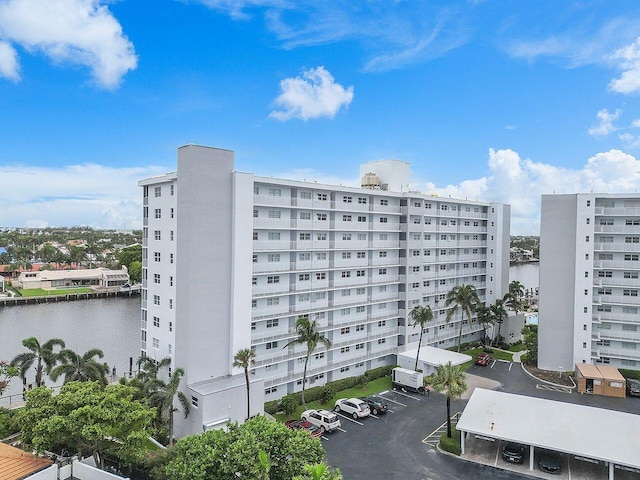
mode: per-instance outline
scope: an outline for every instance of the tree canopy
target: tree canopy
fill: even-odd
[[[304,471],[304,465],[320,463],[324,456],[324,450],[319,440],[311,438],[307,431],[292,431],[282,424],[273,422],[262,416],[257,416],[240,425],[230,423],[228,432],[217,430],[208,431],[203,434],[183,438],[175,445],[169,455],[171,459],[166,468],[166,478],[173,480],[220,480],[234,478],[256,479],[264,476],[264,464],[260,460],[261,451],[270,459],[268,472],[270,480],[290,480]]]
[[[105,455],[112,455],[127,465],[143,458],[146,452],[146,442],[150,434],[148,430],[151,421],[155,414],[155,410],[133,399],[135,388],[123,385],[109,385],[103,389],[98,382],[71,382],[62,386],[58,395],[53,396],[51,391],[43,387],[27,392],[27,403],[20,413],[20,420],[23,430],[23,442],[38,452],[46,450],[61,454],[63,449],[68,452],[93,455],[96,465],[103,468]]]

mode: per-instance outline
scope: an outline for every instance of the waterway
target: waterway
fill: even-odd
[[[535,291],[539,286],[539,263],[527,263],[525,264],[512,265],[509,272],[510,276],[510,282],[516,280],[520,282],[525,288],[525,290],[531,290]]]
[[[0,308],[0,359],[10,360],[19,354],[28,351],[21,343],[23,339],[34,336],[42,343],[52,338],[60,338],[65,341],[67,347],[82,355],[91,348],[100,348],[105,355],[102,361],[106,362],[110,368],[116,367],[117,375],[129,370],[129,362],[132,357],[134,364],[140,353],[140,296],[135,297],[97,299],[34,305],[17,306]],[[14,379],[4,396],[19,394],[22,390],[20,379]],[[26,380],[33,383],[35,375],[33,370]],[[46,383],[49,387],[54,385],[46,376]],[[5,399],[0,405],[7,404]]]

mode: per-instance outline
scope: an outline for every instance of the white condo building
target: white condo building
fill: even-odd
[[[571,194],[567,195],[542,195],[540,251],[539,327],[539,347],[538,368],[560,371],[573,371],[575,363],[599,363],[624,368],[640,368],[640,241],[640,194]]]
[[[179,148],[177,172],[143,180],[144,218],[142,324],[142,354],[157,359],[170,356],[174,365],[185,369],[183,390],[194,406],[188,419],[176,414],[176,433],[178,437],[216,427],[229,420],[243,420],[246,413],[246,391],[243,373],[232,366],[234,354],[242,348],[252,348],[257,356],[251,382],[251,413],[261,412],[264,402],[301,390],[306,345],[284,346],[295,337],[295,321],[303,315],[317,322],[320,330],[331,342],[330,349],[319,348],[311,358],[308,369],[308,387],[349,376],[360,375],[367,370],[396,362],[396,354],[417,346],[419,332],[408,319],[408,312],[417,305],[431,305],[435,319],[425,331],[422,344],[445,348],[455,345],[461,321],[464,342],[479,339],[483,329],[474,317],[470,324],[459,314],[447,325],[444,300],[448,291],[460,284],[474,284],[482,301],[492,302],[506,291],[508,285],[510,206],[501,204],[442,198],[409,191],[409,164],[394,160],[374,162],[361,165],[362,188],[262,177],[234,170],[233,151],[189,145]]]

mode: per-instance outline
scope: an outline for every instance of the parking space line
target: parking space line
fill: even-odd
[[[491,364],[490,368],[493,368],[495,366],[496,362],[498,361],[494,359],[493,363]]]
[[[510,371],[513,365],[513,362],[511,362],[509,366],[509,371]]]
[[[396,404],[400,405],[404,407],[408,406],[407,405],[397,401],[391,399],[387,397],[384,397],[386,400]],[[388,392],[384,392],[382,393],[386,393]]]
[[[322,435],[321,434],[321,438],[325,440],[328,440],[328,437],[326,437]]]
[[[339,427],[337,430],[341,430],[339,431],[346,433],[346,430],[343,429]]]
[[[340,416],[354,423],[358,424],[362,426],[364,424],[360,422],[356,420],[355,420],[348,416],[343,414],[340,412],[333,412]]]
[[[421,399],[405,393],[399,391],[395,391],[394,393],[410,398],[411,398],[417,401],[421,401]]]

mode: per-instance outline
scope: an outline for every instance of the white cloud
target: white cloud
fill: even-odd
[[[353,86],[346,89],[334,81],[334,77],[322,66],[318,67],[303,72],[301,76],[283,79],[280,83],[281,93],[274,103],[284,110],[275,110],[270,113],[269,117],[284,121],[293,118],[305,120],[323,117],[333,118],[341,108],[349,105],[353,98]]]
[[[125,74],[137,67],[137,59],[133,45],[125,36],[120,25],[105,5],[105,0],[0,0],[0,40],[19,45],[30,52],[42,52],[57,64],[67,63],[83,65],[89,67],[96,82],[102,87],[110,89],[117,87]]]
[[[0,76],[7,78],[14,81],[18,81],[20,78],[19,66],[18,62],[17,53],[13,47],[7,42],[0,41]]]
[[[640,36],[633,43],[617,50],[611,57],[612,62],[619,64],[622,73],[619,78],[614,79],[610,82],[609,87],[612,91],[625,94],[640,92]]]
[[[607,109],[601,109],[597,114],[598,124],[590,127],[588,131],[589,135],[594,136],[606,136],[617,129],[613,124],[614,121],[619,118],[622,112],[619,108],[613,113],[609,113]]]
[[[4,193],[0,199],[0,211],[2,211],[2,226],[62,226],[85,225],[97,228],[141,228],[141,189],[137,185],[138,180],[165,172],[166,168],[153,166],[142,168],[116,168],[93,164],[83,164],[54,168],[13,165],[0,166],[0,190]]]

